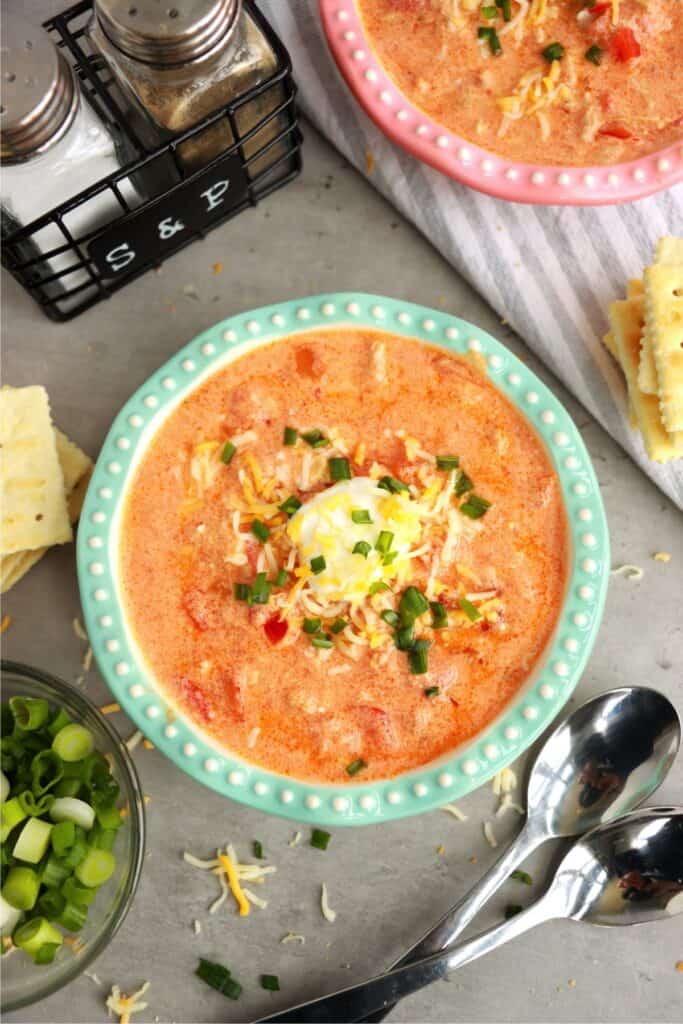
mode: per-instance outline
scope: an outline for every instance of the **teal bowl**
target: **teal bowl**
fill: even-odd
[[[526,750],[557,716],[579,681],[596,638],[603,611],[609,572],[608,530],[599,488],[587,451],[569,414],[544,384],[502,344],[477,327],[445,313],[398,300],[366,294],[336,293],[276,304],[231,317],[203,332],[171,359],[134,394],[118,414],[104,444],[91,481],[78,532],[78,574],[85,621],[97,663],[116,700],[159,750],[197,781],[234,800],[264,812],[316,825],[357,825],[392,820],[433,809],[475,790]],[[201,731],[198,726],[171,705],[138,652],[124,609],[118,565],[122,507],[137,464],[162,422],[203,380],[251,348],[304,331],[345,325],[381,329],[439,346],[459,354],[476,351],[486,360],[490,379],[521,412],[543,440],[560,481],[570,536],[570,563],[565,595],[552,640],[525,684],[503,713],[479,734],[441,759],[396,777],[370,783],[318,784],[279,775],[242,760]]]

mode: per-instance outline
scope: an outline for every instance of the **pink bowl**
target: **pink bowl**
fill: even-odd
[[[388,137],[424,162],[463,184],[496,197],[512,201],[545,205],[603,205],[632,201],[671,187],[683,180],[683,143],[677,143],[660,151],[626,163],[589,167],[533,165],[511,161],[479,147],[446,130],[409,101],[385,72],[375,55],[364,29],[355,0],[319,0],[322,23],[334,59],[362,107]]]

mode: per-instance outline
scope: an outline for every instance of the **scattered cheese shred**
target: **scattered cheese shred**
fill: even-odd
[[[196,918],[193,922],[193,930],[195,936],[201,934],[201,922]]]
[[[644,575],[644,570],[640,567],[634,564],[625,563],[615,568],[610,571],[610,575],[624,575],[629,580],[636,582],[640,581]]]
[[[218,858],[227,876],[228,884],[230,888],[238,906],[240,916],[248,916],[250,911],[249,901],[243,892],[240,885],[234,865],[230,857],[224,854],[219,854]]]
[[[143,739],[143,734],[141,730],[137,730],[124,742],[129,752],[133,752]]]
[[[668,552],[661,551],[654,553],[653,557],[655,561],[666,563],[670,562],[671,556]]]
[[[130,1024],[130,1019],[132,1014],[145,1010],[148,1005],[146,1002],[139,1002],[140,998],[149,989],[150,982],[146,981],[141,988],[129,996],[122,993],[118,985],[113,985],[105,1004],[110,1015],[114,1012],[119,1018],[120,1024]]]
[[[11,624],[12,620],[11,615],[7,614],[2,617],[0,624],[0,634],[4,634],[9,628]]]
[[[154,745],[149,739],[145,738],[144,737],[142,742],[144,747],[144,748],[150,750],[154,749]]]
[[[494,795],[499,796],[509,793],[517,786],[517,777],[514,771],[510,767],[505,767],[493,777],[492,784]]]
[[[104,715],[108,715],[117,713],[121,711],[121,705],[117,702],[112,702],[99,707],[100,713]]]
[[[75,617],[72,622],[73,631],[77,638],[84,642],[88,643],[88,637],[82,624],[79,618]]]
[[[327,887],[325,883],[322,883],[321,894],[321,911],[326,921],[333,924],[336,919],[338,913],[329,906]]]
[[[296,847],[300,842],[302,838],[302,833],[298,830],[288,842],[288,846],[292,847]]]
[[[492,848],[496,848],[498,844],[492,825],[491,821],[486,821],[483,825],[483,830],[485,838],[488,843]]]
[[[281,944],[287,944],[292,942],[296,942],[302,945],[305,944],[305,936],[302,934],[289,932],[280,940]]]
[[[502,797],[495,814],[496,818],[500,817],[509,810],[514,810],[521,816],[525,815],[524,808],[518,803],[514,801],[509,793],[505,793]]]
[[[468,820],[466,815],[452,802],[441,807],[440,810],[451,815],[460,822],[464,822]]]

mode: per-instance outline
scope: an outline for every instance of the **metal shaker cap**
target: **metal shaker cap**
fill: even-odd
[[[19,15],[5,13],[3,20],[3,67],[0,104],[0,160],[7,164],[21,162],[43,152],[60,139],[69,128],[78,107],[79,95],[71,66],[55,45],[44,28]]]
[[[94,11],[101,28],[112,44],[129,56],[142,62],[162,66],[182,64],[199,58],[215,47],[234,27],[243,0],[94,0]]]

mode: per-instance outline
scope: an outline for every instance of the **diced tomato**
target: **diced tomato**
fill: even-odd
[[[288,628],[288,624],[286,620],[282,620],[278,615],[272,615],[265,623],[263,627],[267,638],[271,644],[275,645],[281,642],[287,634]]]
[[[640,45],[631,28],[623,27],[617,30],[612,37],[610,43],[610,50],[615,59],[620,62],[626,62],[636,57],[640,56],[641,50]]]
[[[600,127],[598,134],[613,137],[619,139],[628,139],[632,137],[632,133],[622,125],[618,124],[608,124]]]
[[[598,2],[588,9],[590,14],[595,18],[598,18],[612,8],[612,4],[608,2]]]
[[[185,592],[182,599],[182,606],[196,628],[202,631],[218,628],[222,622],[222,605],[219,596],[215,593],[203,591],[198,588],[193,588]]]
[[[188,678],[183,678],[180,682],[179,687],[181,695],[184,700],[190,707],[193,713],[197,715],[203,722],[207,722],[214,717],[214,712],[208,699],[199,686],[192,680]]]

